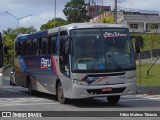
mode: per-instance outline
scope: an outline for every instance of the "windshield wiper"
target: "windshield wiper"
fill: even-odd
[[[117,68],[121,69],[123,67],[121,67],[113,56],[113,54],[108,54],[108,56],[110,59],[111,57],[113,61],[117,67]]]

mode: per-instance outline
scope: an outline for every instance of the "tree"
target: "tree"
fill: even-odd
[[[72,23],[85,22],[89,21],[89,16],[87,16],[87,14],[86,5],[84,0],[71,0],[70,2],[66,2],[68,3],[66,4],[64,9],[63,10],[64,13],[68,21]]]
[[[28,34],[38,31],[32,26],[30,27],[21,27],[14,30],[16,33],[21,34],[19,33],[24,34]]]
[[[151,58],[149,63],[147,71],[147,75],[149,75],[150,71],[157,61],[158,59],[158,55],[157,57],[153,57],[154,43],[158,40],[157,36],[158,38],[157,34],[151,33],[152,34],[148,34],[147,36],[149,40],[150,44],[150,54]]]
[[[101,19],[101,23],[109,23],[114,24],[115,22],[114,23],[114,19],[113,15],[111,15],[106,18],[102,17]]]
[[[106,21],[107,23],[111,23],[114,24],[115,22],[114,21],[114,17],[115,16],[111,15],[107,17]]]
[[[54,19],[51,20],[50,20],[45,24],[43,24],[40,28],[41,30],[45,30],[50,29],[54,27]],[[68,24],[69,22],[61,18],[56,18],[55,21],[55,27],[58,27],[59,26]]]
[[[7,55],[5,55],[6,60],[4,60],[4,63],[7,64],[7,63],[11,64],[13,59],[11,59],[11,55],[12,56],[14,52],[13,50],[13,46],[14,42],[13,44],[14,41],[13,40],[15,39],[16,35],[15,31],[13,29],[9,28],[7,30],[3,30],[2,33],[3,38],[4,42],[4,45],[7,46],[8,50],[9,48]]]

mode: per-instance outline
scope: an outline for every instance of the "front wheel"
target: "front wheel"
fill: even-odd
[[[107,96],[108,103],[113,104],[117,104],[119,102],[120,98],[120,96]]]
[[[57,92],[57,96],[58,100],[61,104],[65,104],[69,102],[69,99],[65,98],[64,96],[62,84],[60,82],[58,83]]]
[[[10,77],[10,84],[11,86],[15,86],[14,79],[13,77]]]

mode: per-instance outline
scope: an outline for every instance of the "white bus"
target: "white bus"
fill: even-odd
[[[128,28],[121,25],[113,24],[102,24],[80,23],[71,24],[28,35],[22,36],[16,38],[16,44],[15,73],[15,79],[16,85],[27,87],[29,92],[31,93],[34,91],[39,91],[51,94],[57,95],[59,103],[66,103],[70,99],[78,99],[85,98],[106,96],[109,103],[117,103],[119,100],[121,95],[135,94],[136,80],[136,67],[134,53],[132,44],[130,39],[129,32]]]

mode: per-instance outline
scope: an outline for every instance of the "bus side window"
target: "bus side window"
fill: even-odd
[[[24,56],[25,54],[25,42],[20,42],[20,56]]]
[[[40,53],[43,54],[48,54],[48,39],[46,38],[42,38],[41,41],[41,48]]]
[[[32,50],[31,48],[31,54],[34,55],[38,55],[38,44],[37,39],[33,39],[32,42],[31,46]]]
[[[26,55],[31,55],[31,40],[30,40],[26,42]]]
[[[20,42],[16,42],[15,45],[15,47],[16,57],[20,55]]]
[[[51,36],[50,39],[50,54],[56,54],[56,36]]]

